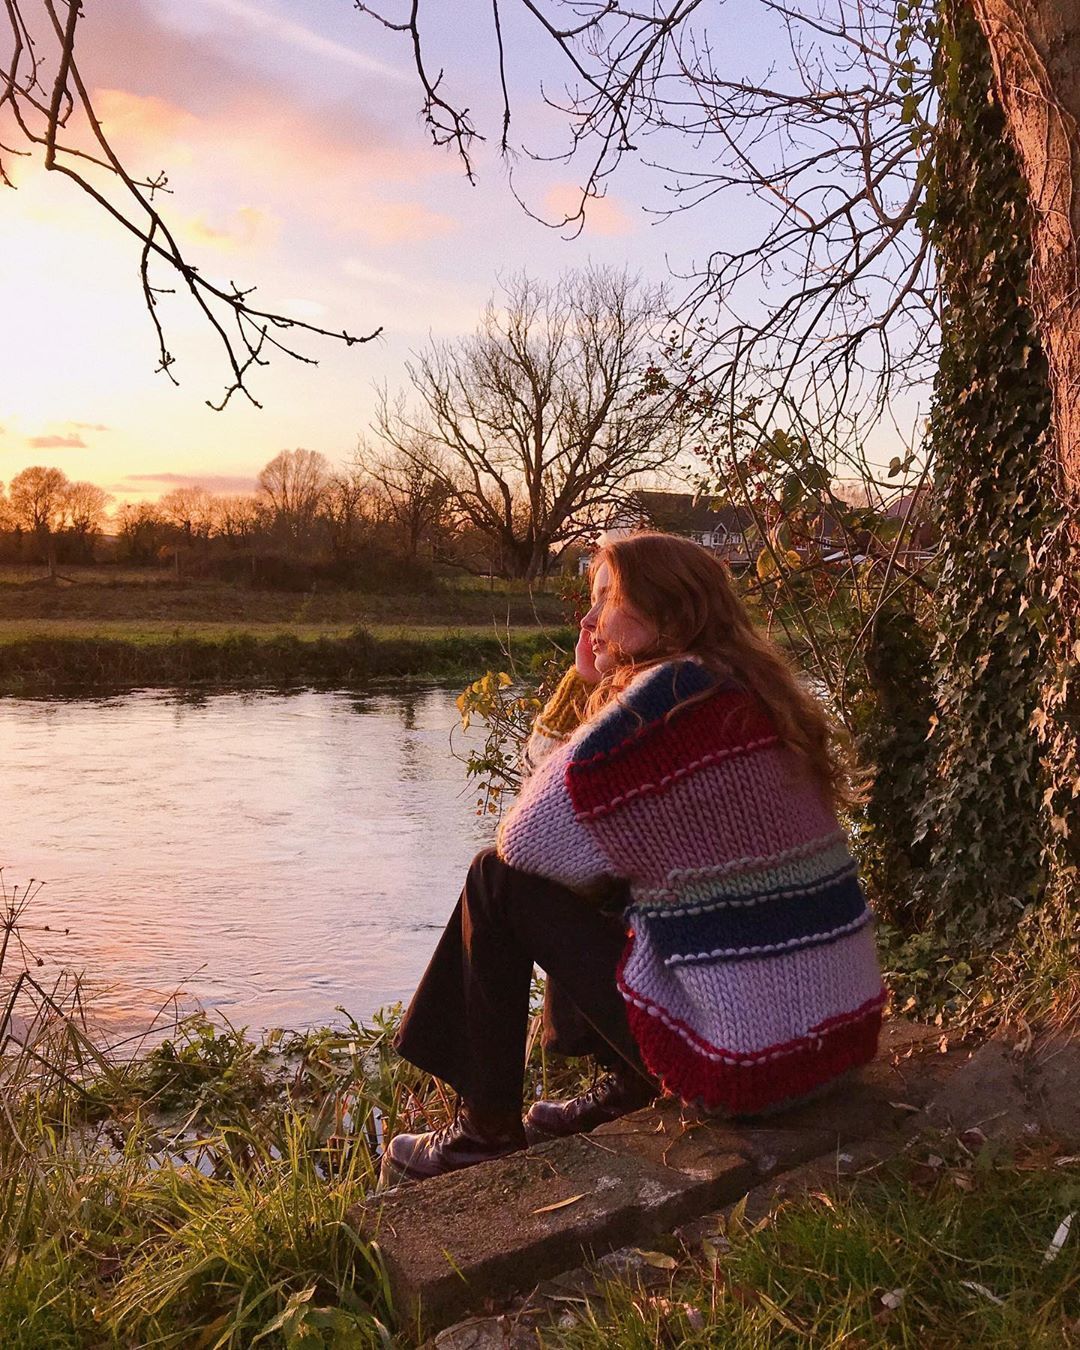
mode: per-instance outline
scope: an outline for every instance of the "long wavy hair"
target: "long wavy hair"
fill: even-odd
[[[606,541],[591,560],[590,583],[603,562],[611,569],[605,602],[619,602],[656,631],[655,644],[633,657],[615,652],[618,664],[600,680],[588,702],[586,714],[589,718],[619,694],[641,670],[681,654],[692,655],[720,674],[733,676],[764,704],[782,741],[819,786],[834,809],[851,806],[857,798],[852,786],[850,742],[845,732],[829,718],[823,706],[799,681],[781,650],[759,632],[733,586],[727,566],[711,552],[690,540],[662,533],[642,532]],[[605,637],[603,609],[597,622],[601,637]]]

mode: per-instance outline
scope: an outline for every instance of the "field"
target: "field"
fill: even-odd
[[[0,565],[0,625],[36,625],[39,621],[84,623],[90,621],[161,624],[230,624],[236,627],[275,625],[279,628],[349,628],[359,623],[423,628],[503,625],[532,625],[561,622],[564,607],[554,591],[471,577],[441,578],[432,588],[394,593],[321,589],[302,591],[261,590],[217,581],[176,581],[169,572],[101,567],[66,568],[64,575],[71,578],[50,585],[41,568]]]
[[[532,665],[550,651],[552,642],[569,651],[573,639],[564,626],[564,605],[556,594],[472,579],[440,581],[424,592],[378,593],[331,590],[296,592],[259,590],[218,582],[178,582],[167,574],[97,567],[68,570],[69,579],[50,584],[38,568],[0,568],[0,694],[31,696],[104,688],[214,684],[243,686],[304,683],[349,685],[375,677],[470,679],[490,666]]]
[[[0,620],[0,646],[35,639],[58,640],[111,639],[143,644],[163,643],[183,638],[217,641],[247,635],[263,641],[286,635],[307,642],[322,638],[343,638],[360,626],[374,638],[423,641],[450,636],[480,638],[506,636],[506,623],[459,623],[437,624],[382,622],[320,622],[142,619],[46,619]]]

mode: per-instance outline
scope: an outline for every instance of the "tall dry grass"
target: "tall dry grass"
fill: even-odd
[[[201,1015],[178,1019],[171,1004],[138,1041],[108,1046],[95,1032],[80,980],[70,975],[45,986],[22,935],[34,888],[10,888],[0,875],[0,1342],[6,1350],[100,1347],[388,1346],[394,1338],[394,1315],[377,1247],[351,1228],[347,1211],[375,1189],[382,1140],[400,1129],[437,1127],[454,1107],[443,1086],[398,1058],[391,1045],[400,1009],[390,1008],[362,1026],[343,1012],[341,1026],[302,1032],[275,1030],[257,1038]],[[529,1092],[572,1092],[582,1083],[580,1064],[553,1071],[539,1043],[538,985],[529,1045]]]

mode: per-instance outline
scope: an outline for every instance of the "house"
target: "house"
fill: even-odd
[[[907,522],[905,545],[898,553],[898,560],[912,564],[926,560],[936,553],[940,540],[940,529],[934,517],[934,506],[931,486],[923,486],[902,495],[885,508],[885,515]]]
[[[686,492],[639,490],[632,492],[606,533],[616,535],[644,527],[690,538],[720,555],[737,572],[752,566],[762,546],[750,508],[716,504],[715,499]],[[812,538],[794,537],[791,547],[804,561],[817,559],[831,567],[848,567],[888,553],[891,546],[876,543],[872,522],[852,531],[832,510],[822,509],[809,520]],[[913,567],[934,556],[940,535],[933,518],[930,488],[925,487],[903,495],[884,508],[883,515],[909,522],[904,542],[896,557],[899,562]],[[578,558],[579,575],[588,569],[590,555],[588,551]],[[776,515],[765,508],[767,518]]]
[[[753,531],[753,518],[750,511],[743,507],[715,505],[710,498],[692,493],[644,489],[633,491],[605,533],[616,535],[638,529],[652,529],[688,538],[719,554],[734,570],[749,566],[753,554],[747,540]],[[586,572],[591,555],[584,554],[578,560],[579,573]]]

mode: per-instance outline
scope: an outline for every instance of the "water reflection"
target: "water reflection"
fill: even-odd
[[[123,697],[69,702],[0,700],[0,740],[4,769],[0,802],[5,827],[0,852],[8,882],[39,876],[48,882],[32,910],[29,936],[53,975],[65,966],[88,971],[102,984],[97,1006],[110,1023],[127,1024],[179,983],[203,1005],[251,1027],[332,1021],[338,1004],[360,1017],[411,992],[457,895],[469,858],[490,837],[491,823],[477,819],[461,765],[450,755],[449,734],[456,720],[453,691],[430,689],[393,695],[311,692],[182,696],[145,692]]]

